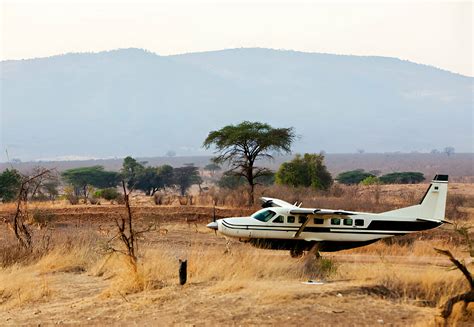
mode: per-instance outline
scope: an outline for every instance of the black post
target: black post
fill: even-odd
[[[179,270],[179,281],[180,285],[184,285],[186,283],[187,279],[187,260],[183,260],[179,259],[179,265],[180,263]]]

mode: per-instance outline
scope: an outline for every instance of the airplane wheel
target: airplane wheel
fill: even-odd
[[[290,256],[293,258],[298,258],[303,256],[304,252],[303,250],[297,249],[291,249],[290,252]]]

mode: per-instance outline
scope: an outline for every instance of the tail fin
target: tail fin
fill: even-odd
[[[448,182],[448,175],[436,175],[422,199],[420,203],[416,205],[386,212],[382,214],[397,217],[405,217],[429,219],[444,220],[445,216]]]

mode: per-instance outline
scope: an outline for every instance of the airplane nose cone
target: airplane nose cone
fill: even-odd
[[[206,225],[208,226],[205,226],[211,229],[216,230],[218,229],[218,225],[217,222],[212,222]]]

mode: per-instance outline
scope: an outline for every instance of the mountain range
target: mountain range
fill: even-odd
[[[97,53],[74,53],[44,58],[0,61],[0,128],[1,161],[6,161],[5,149],[11,158],[27,160],[73,156],[101,158],[127,156],[160,156],[171,150],[180,155],[195,155],[208,154],[200,147],[209,131],[246,120],[267,122],[276,127],[294,127],[299,137],[293,148],[295,152],[311,152],[352,153],[361,148],[367,152],[426,151],[452,146],[459,152],[474,152],[473,117],[474,78],[453,73],[433,67],[392,58],[325,54],[255,48],[245,48],[167,56],[162,56],[140,49],[130,48]]]

